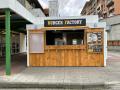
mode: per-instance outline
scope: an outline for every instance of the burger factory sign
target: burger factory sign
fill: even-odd
[[[63,19],[60,19],[56,20],[45,20],[44,22],[44,26],[47,27],[58,27],[71,26],[86,26],[86,19],[65,19],[61,20]]]

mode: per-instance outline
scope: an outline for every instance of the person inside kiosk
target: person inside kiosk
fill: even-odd
[[[83,45],[84,43],[84,30],[49,30],[51,31],[46,31],[46,45]]]

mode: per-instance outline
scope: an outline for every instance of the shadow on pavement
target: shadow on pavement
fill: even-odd
[[[27,66],[27,57],[26,53],[19,53],[21,54],[16,54],[11,56],[11,67],[12,73],[11,74],[13,75],[19,73],[24,70]],[[0,76],[6,75],[5,74],[5,57],[1,57],[0,60]]]

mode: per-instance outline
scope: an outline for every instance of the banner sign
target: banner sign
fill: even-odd
[[[86,26],[86,19],[60,19],[56,20],[44,20],[44,26],[47,27],[58,27],[71,26]]]

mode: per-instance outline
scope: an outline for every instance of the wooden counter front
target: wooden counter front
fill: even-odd
[[[31,53],[29,54],[30,66],[104,66],[104,54],[102,53],[88,53],[86,49],[87,49],[86,45],[70,45],[58,46],[54,46],[50,45],[52,46],[45,46],[45,52],[41,54],[37,53]]]

